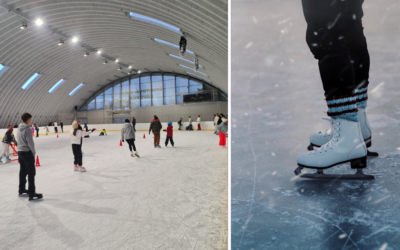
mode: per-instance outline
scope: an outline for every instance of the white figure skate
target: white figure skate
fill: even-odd
[[[294,172],[301,177],[308,178],[331,179],[374,179],[374,176],[363,174],[362,169],[366,168],[367,150],[361,131],[360,126],[358,122],[351,121],[344,119],[338,118],[336,119],[332,119],[331,124],[330,140],[318,149],[299,155],[297,159],[298,167]],[[357,173],[353,175],[346,175],[324,174],[323,170],[349,161],[352,169],[357,169]],[[301,171],[304,168],[308,168],[317,169],[317,173],[313,174],[302,174]]]
[[[315,133],[311,135],[310,136],[310,145],[308,146],[308,150],[313,150],[315,146],[316,147],[320,147],[324,144],[328,142],[332,137],[332,119],[330,118],[322,118],[327,121],[331,124],[331,128],[328,129],[324,131],[320,131],[319,133]],[[371,136],[372,134],[370,125],[367,118],[365,108],[358,108],[358,112],[357,114],[359,121],[362,135],[364,140],[367,147],[367,148],[371,147],[372,143]],[[378,153],[374,152],[371,152],[367,150],[367,155],[370,156],[378,156]]]

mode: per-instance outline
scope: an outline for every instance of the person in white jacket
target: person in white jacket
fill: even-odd
[[[58,125],[56,121],[54,121],[54,127],[55,133],[58,133],[58,126],[57,128]]]
[[[86,170],[82,165],[82,157],[81,144],[81,140],[82,136],[84,136],[88,135],[97,129],[91,129],[93,130],[86,132],[81,131],[83,130],[78,130],[78,123],[79,122],[75,121],[72,124],[72,129],[70,132],[70,140],[72,145],[72,149],[74,156],[74,171],[76,171],[85,172]]]
[[[220,117],[218,113],[217,113],[214,118],[214,123],[215,129],[214,130],[216,135],[217,131],[218,122],[220,118]]]
[[[201,118],[199,114],[197,119],[198,127],[198,131],[201,131]]]
[[[126,119],[121,131],[121,138],[123,143],[125,139],[128,143],[129,149],[131,152],[131,156],[133,157],[135,156],[140,157],[137,152],[136,149],[134,141],[135,141],[135,131],[132,124],[130,123],[129,119]]]

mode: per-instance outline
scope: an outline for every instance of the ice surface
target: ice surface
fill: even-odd
[[[143,132],[137,132],[136,146],[141,158],[132,158],[126,142],[120,147],[120,132],[110,132],[104,137],[98,136],[99,132],[92,133],[91,138],[83,140],[83,166],[87,168],[87,173],[74,172],[72,151],[68,134],[63,134],[57,139],[55,135],[41,136],[35,140],[41,165],[37,169],[36,182],[37,192],[44,193],[44,200],[30,203],[27,198],[17,196],[19,164],[14,162],[6,165],[0,165],[0,249],[165,249],[227,249],[227,149],[223,149],[218,146],[219,138],[211,132],[174,132],[175,147],[164,148],[165,132],[161,135],[161,149],[154,149],[152,141],[154,136],[146,134],[147,139],[143,139]]]
[[[232,249],[291,249],[400,249],[400,125],[400,65],[399,60],[400,42],[399,21],[400,5],[398,1],[365,1],[363,21],[371,58],[370,87],[367,112],[370,117],[373,134],[371,151],[378,151],[382,156],[369,159],[366,173],[375,175],[375,181],[330,181],[308,180],[296,178],[293,172],[296,167],[296,156],[306,151],[311,133],[326,129],[328,124],[321,120],[327,110],[317,64],[305,42],[305,23],[300,0],[250,1],[234,0],[232,4],[232,134]],[[354,172],[347,164],[325,172],[330,173],[343,173]]]

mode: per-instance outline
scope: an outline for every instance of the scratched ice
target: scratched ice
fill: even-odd
[[[83,164],[87,169],[86,173],[73,172],[72,152],[68,134],[61,135],[58,139],[53,135],[39,137],[35,141],[42,166],[37,168],[36,183],[38,192],[43,192],[44,199],[35,203],[27,201],[27,197],[17,197],[18,175],[19,165],[15,162],[0,166],[0,249],[126,249],[226,249],[228,228],[227,194],[228,178],[227,167],[228,151],[218,146],[219,138],[211,132],[174,132],[175,147],[155,149],[152,142],[153,136],[147,134],[144,140],[142,131],[137,133],[136,146],[141,158],[131,158],[127,144],[119,146],[120,132],[109,132],[107,137],[99,137],[98,132],[83,141]],[[161,138],[165,138],[165,132]]]
[[[305,249],[377,249],[381,250],[400,249],[400,84],[400,64],[399,60],[400,40],[399,23],[400,4],[395,0],[379,1],[365,1],[363,20],[371,58],[369,100],[367,109],[373,132],[373,144],[370,151],[379,151],[380,157],[368,159],[367,173],[375,175],[375,181],[320,181],[295,178],[293,171],[296,167],[296,156],[307,150],[309,134],[328,128],[328,124],[320,119],[326,116],[326,106],[317,64],[305,42],[305,22],[300,0],[253,1],[235,0],[232,4],[232,106],[231,116],[233,120],[232,143],[232,249]],[[347,164],[325,171],[329,173],[346,174],[353,171]],[[246,48],[251,41],[251,46]]]

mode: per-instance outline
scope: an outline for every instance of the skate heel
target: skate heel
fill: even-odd
[[[367,156],[360,158],[351,160],[351,168],[353,169],[357,169],[366,168],[367,166]]]
[[[369,138],[364,140],[365,143],[367,148],[371,147],[372,143],[372,138],[371,140],[372,137]]]

